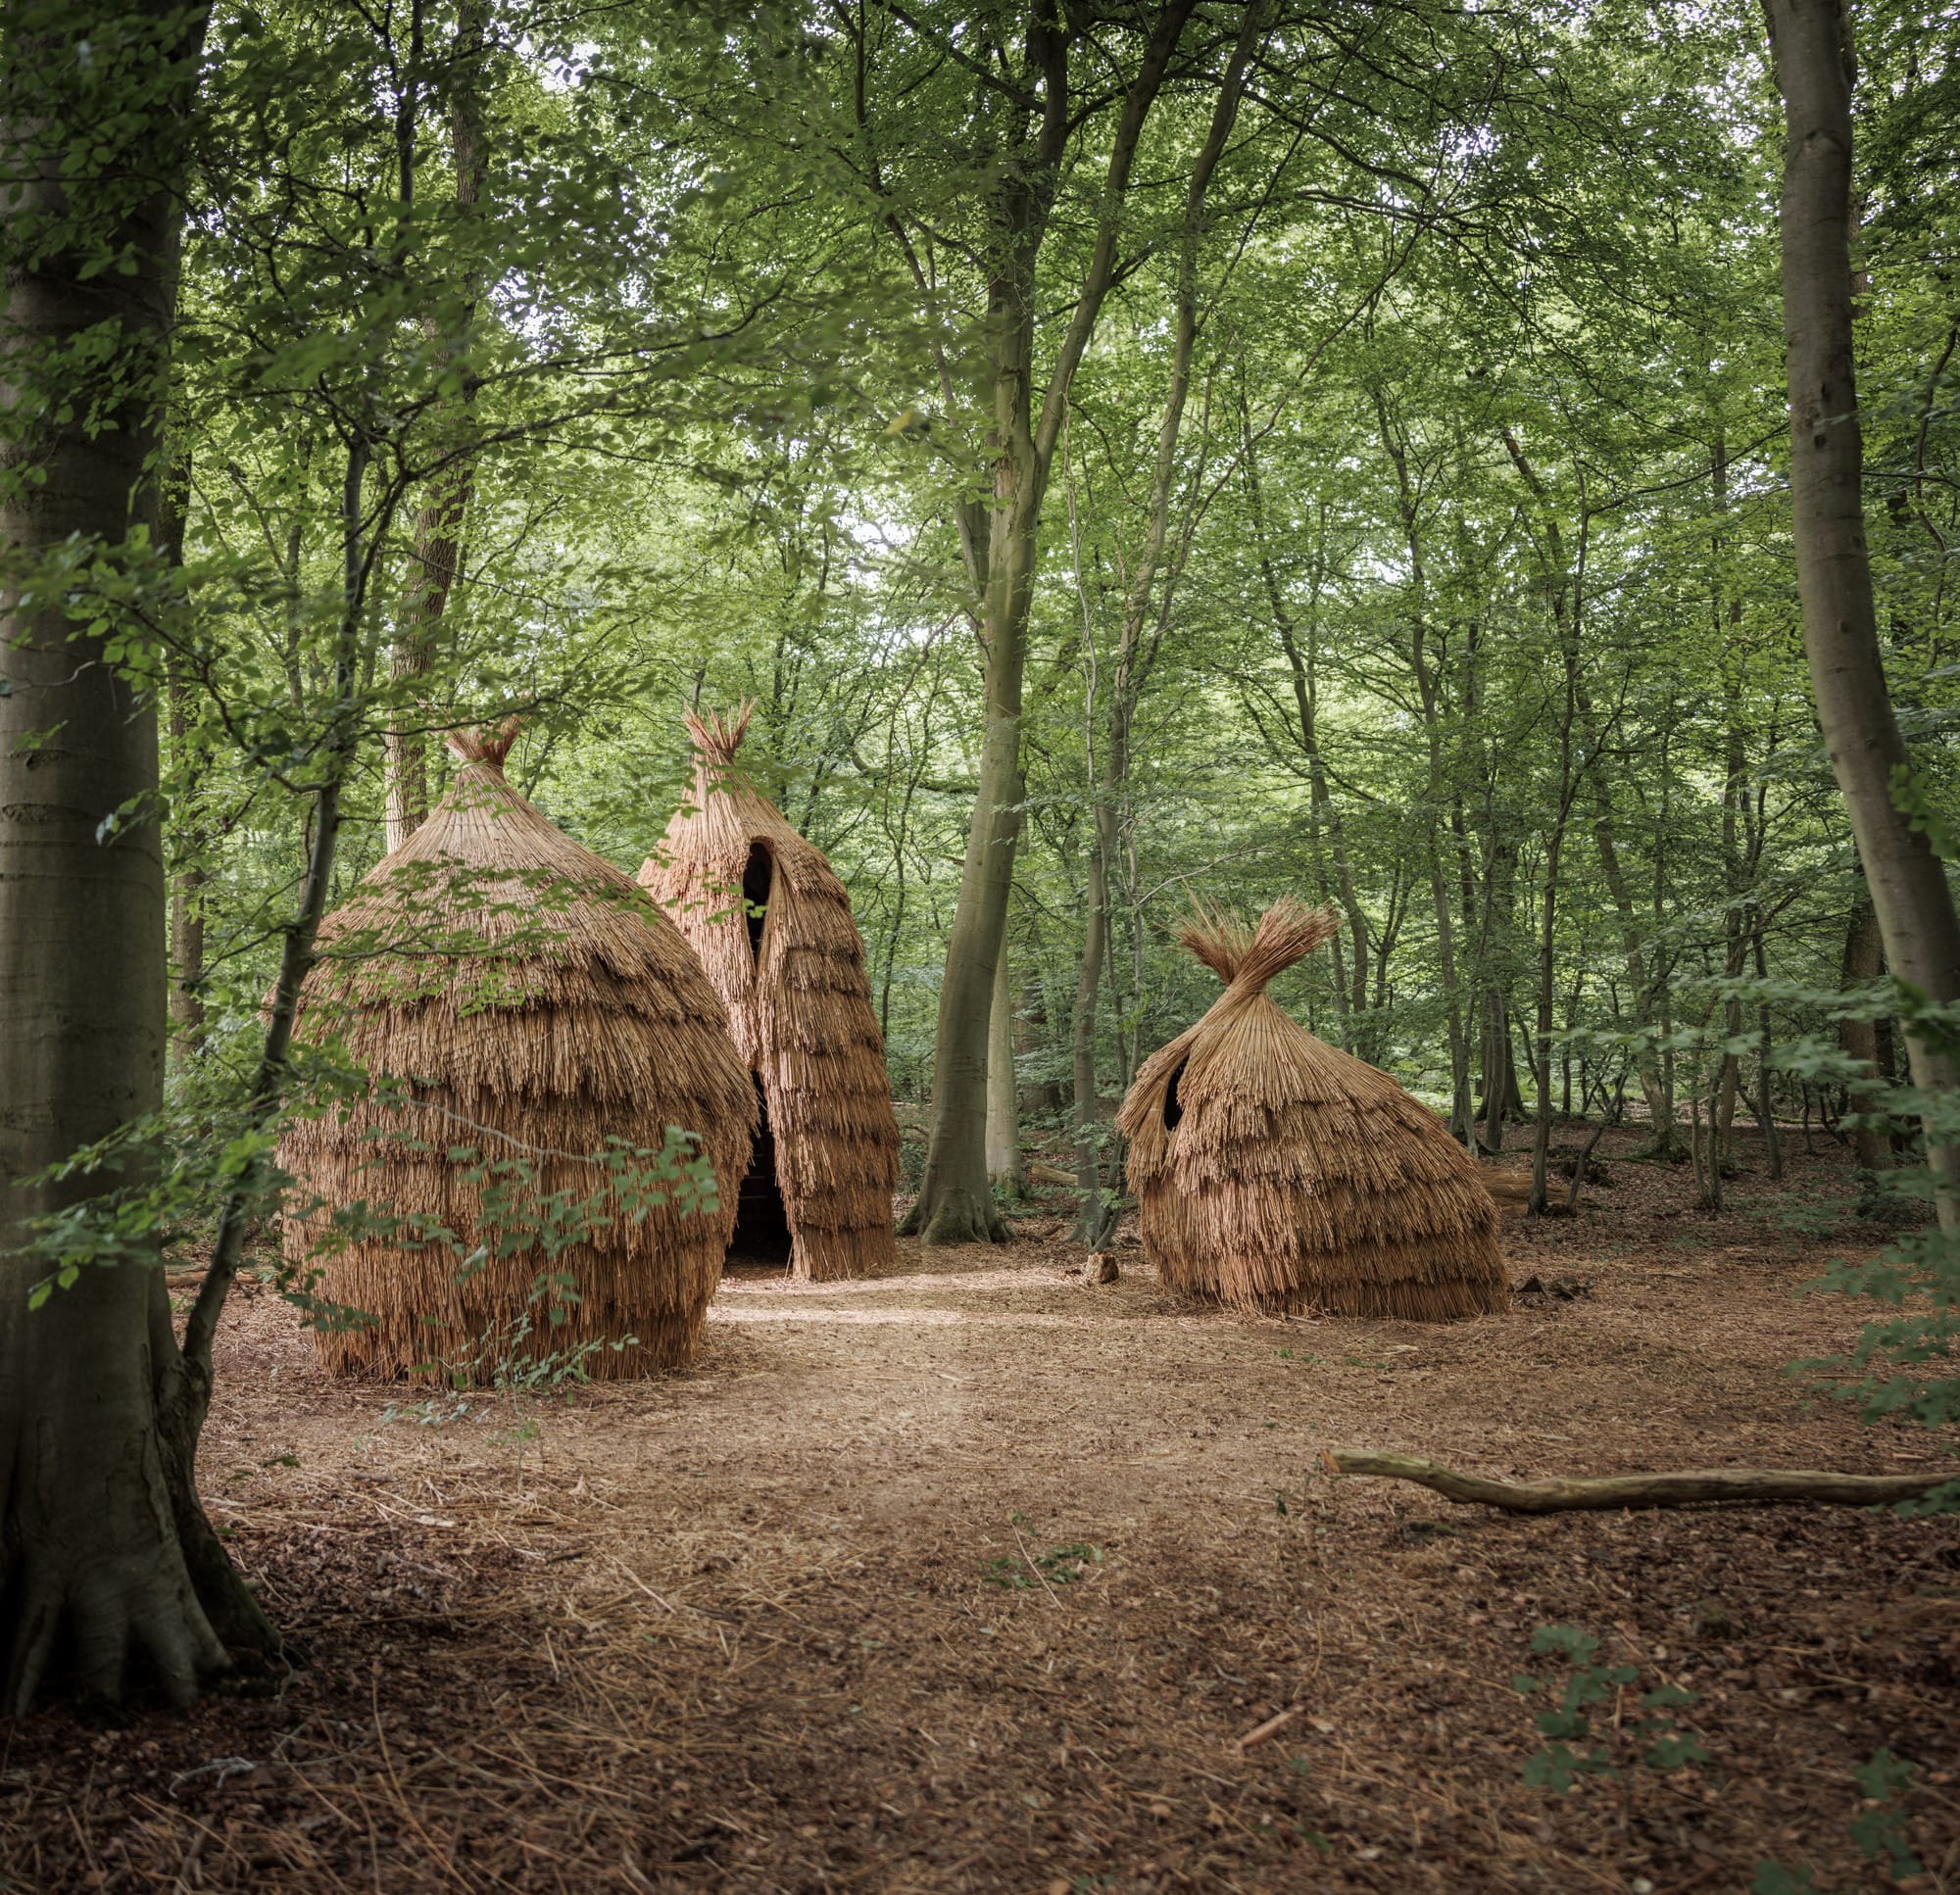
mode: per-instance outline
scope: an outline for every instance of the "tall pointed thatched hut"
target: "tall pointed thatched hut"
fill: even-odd
[[[325,1253],[323,1295],[374,1317],[373,1326],[317,1333],[330,1368],[397,1375],[438,1361],[484,1380],[511,1345],[533,1358],[605,1342],[584,1361],[592,1377],[622,1377],[687,1362],[719,1277],[755,1119],[750,1079],[727,1037],[722,1006],[687,944],[627,877],[563,833],[505,780],[502,765],[516,729],[514,719],[490,735],[449,739],[464,763],[448,793],[408,842],[380,862],[319,931],[323,959],[303,989],[298,1034],[318,1043],[337,1034],[375,1083],[399,1087],[407,1105],[374,1095],[288,1128],[278,1156],[308,1195],[444,1226],[455,1244],[367,1239]],[[660,1152],[672,1126],[694,1135],[724,1195],[651,1204],[636,1218],[590,1158],[614,1139]],[[499,1236],[535,1234],[539,1207],[562,1191],[611,1214],[504,1256]],[[504,1213],[467,1147],[488,1163],[515,1158],[538,1167]],[[319,1235],[320,1216],[287,1218],[287,1258],[305,1265]],[[534,1294],[541,1274],[571,1276],[577,1302],[556,1295],[562,1322]]]
[[[1269,997],[1266,984],[1336,932],[1335,918],[1283,898],[1250,930],[1230,918],[1188,924],[1180,942],[1225,980],[1226,992],[1198,1023],[1146,1061],[1118,1113],[1117,1127],[1129,1142],[1128,1174],[1139,1200],[1143,1243],[1165,1283],[1208,1299],[1268,1310],[1442,1320],[1499,1310],[1509,1302],[1494,1206],[1474,1163],[1432,1112],[1382,1072],[1307,1034]]]
[[[892,1195],[897,1182],[899,1141],[882,1040],[848,894],[820,852],[733,765],[754,708],[748,705],[730,723],[713,713],[685,719],[697,751],[694,796],[671,819],[661,850],[645,862],[639,878],[691,943],[727,1007],[734,1044],[755,1074],[763,1122],[744,1186],[730,1259],[787,1263],[800,1281],[835,1280],[875,1274],[895,1260]]]

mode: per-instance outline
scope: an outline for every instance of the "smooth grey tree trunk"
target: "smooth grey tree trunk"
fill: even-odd
[[[0,608],[0,660],[10,688],[0,707],[0,1252],[20,1252],[34,1222],[124,1181],[125,1174],[82,1173],[49,1184],[31,1177],[160,1105],[167,1033],[166,899],[158,817],[158,705],[111,668],[99,639],[79,635],[59,607],[23,611],[11,585]],[[11,456],[45,469],[45,480],[0,511],[0,538],[18,570],[74,535],[115,559],[136,530],[157,528],[158,412],[174,296],[180,207],[169,187],[126,202],[127,178],[175,174],[205,25],[171,0],[117,5],[79,6],[42,49],[10,43],[0,163],[20,183],[13,215],[68,220],[73,236],[29,267],[10,267],[0,346],[0,411]],[[190,1489],[188,1465],[160,1418],[176,1400],[179,1367],[161,1271],[134,1263],[89,1269],[36,1311],[27,1294],[48,1265],[27,1252],[0,1257],[0,1712],[23,1711],[51,1668],[64,1668],[87,1693],[120,1698],[133,1675],[147,1674],[178,1704],[229,1662],[220,1635],[254,1615]],[[46,153],[43,126],[66,121],[61,75],[75,69],[74,40],[127,49],[132,34],[145,51],[123,51],[126,106],[109,152]],[[82,334],[120,332],[122,388],[111,428],[47,423],[37,406],[40,365]],[[132,269],[81,270],[101,238],[121,239]],[[55,160],[80,161],[57,187]]]
[[[1888,693],[1879,641],[1862,502],[1863,454],[1855,379],[1851,267],[1852,170],[1851,63],[1844,13],[1836,0],[1768,0],[1776,72],[1788,116],[1780,224],[1791,442],[1792,524],[1808,668],[1828,751],[1847,810],[1893,977],[1936,1004],[1960,999],[1960,926],[1944,865],[1900,804],[1911,767]],[[1960,1231],[1960,1155],[1929,1115],[1926,1140],[1941,1228]],[[1908,1022],[1906,1034],[1913,1083],[1923,1094],[1950,1098],[1957,1079],[1954,1055]]]
[[[1884,1127],[1873,1120],[1882,1108],[1878,1077],[1878,1033],[1875,1021],[1844,1019],[1838,1028],[1840,1049],[1849,1057],[1860,1062],[1868,1076],[1867,1083],[1851,1087],[1849,1100],[1851,1111],[1865,1121],[1854,1127],[1852,1137],[1859,1168],[1873,1173],[1891,1165],[1890,1143]],[[1884,972],[1884,948],[1875,909],[1868,896],[1861,894],[1855,901],[1848,921],[1840,968],[1840,984],[1844,989],[1871,984]]]
[[[918,1196],[904,1226],[928,1243],[1005,1239],[1009,1235],[988,1186],[985,1141],[988,1047],[994,981],[1004,935],[1024,788],[1020,759],[1022,687],[1043,504],[1074,376],[1116,274],[1121,215],[1140,137],[1196,1],[1171,0],[1155,12],[1136,75],[1125,90],[1104,168],[1098,231],[1038,415],[1034,413],[1036,265],[1070,139],[1068,71],[1072,31],[1039,9],[1029,19],[1030,63],[1041,84],[1039,112],[996,191],[997,274],[989,290],[989,358],[985,372],[994,400],[992,507],[984,514],[984,549],[970,514],[963,527],[980,595],[984,725],[976,798],[947,954],[937,1024],[931,1141]]]
[[[205,947],[204,892],[209,879],[207,853],[210,844],[200,769],[189,764],[183,751],[195,741],[194,686],[181,654],[172,650],[166,656],[169,732],[175,773],[180,786],[171,811],[176,871],[170,879],[170,1017],[180,1038],[179,1055],[198,1051],[204,1036],[206,1009],[203,994]],[[190,472],[187,462],[172,455],[160,495],[157,542],[166,563],[174,570],[183,567]]]
[[[987,1082],[987,1157],[990,1185],[1013,1198],[1020,1194],[1023,1183],[1014,1044],[1015,1001],[1008,947],[1004,940],[997,965],[990,1014],[990,1038]]]
[[[1209,186],[1232,134],[1263,16],[1262,0],[1246,0],[1234,52],[1220,87],[1206,135],[1187,183],[1177,265],[1171,362],[1140,548],[1127,586],[1107,698],[1107,733],[1102,749],[1100,776],[1092,774],[1091,910],[1080,955],[1072,1054],[1077,1106],[1077,1177],[1081,1192],[1075,1229],[1078,1239],[1098,1248],[1108,1240],[1116,1216],[1110,1187],[1123,1166],[1120,1148],[1111,1151],[1109,1181],[1102,1176],[1096,1031],[1096,996],[1107,946],[1109,896],[1122,807],[1129,796],[1133,727],[1138,705],[1162,645],[1201,502],[1193,494],[1177,548],[1166,555],[1178,470],[1178,450],[1191,392],[1194,357],[1200,329],[1199,267]],[[1095,654],[1084,603],[1091,762],[1094,770]],[[1201,452],[1196,480],[1203,480]]]
[[[385,848],[390,853],[405,844],[426,817],[431,801],[428,739],[412,698],[436,659],[441,629],[460,571],[463,538],[474,486],[472,462],[460,453],[437,472],[415,518],[408,586],[399,629],[390,652],[390,674],[412,713],[406,727],[385,733],[383,753]],[[488,31],[488,0],[460,0],[455,37],[456,70],[450,114],[456,203],[468,209],[479,205],[488,175],[488,154],[480,83]],[[416,163],[413,124],[404,139],[400,163],[404,204],[413,201]],[[458,432],[465,431],[476,392],[474,381],[465,381]],[[438,339],[437,360],[447,365],[449,347]],[[474,314],[474,296],[465,304],[466,321]]]

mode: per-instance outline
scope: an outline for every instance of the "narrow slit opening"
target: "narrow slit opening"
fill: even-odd
[[[791,1264],[793,1240],[786,1205],[778,1183],[775,1145],[765,1094],[760,1077],[752,1073],[759,1112],[758,1127],[748,1169],[738,1190],[736,1219],[726,1255],[726,1265],[781,1269]]]
[[[1188,1064],[1188,1060],[1180,1062],[1171,1075],[1165,1090],[1162,1106],[1162,1122],[1166,1130],[1174,1130],[1182,1118],[1184,1110],[1180,1094],[1180,1084]]]
[[[774,877],[774,858],[766,844],[759,841],[752,846],[743,871],[742,888],[744,910],[753,958],[759,959]]]

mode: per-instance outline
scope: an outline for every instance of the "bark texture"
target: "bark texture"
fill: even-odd
[[[437,656],[442,625],[460,572],[464,533],[473,490],[473,467],[461,451],[445,459],[429,481],[423,503],[415,512],[406,595],[390,656],[390,672],[411,713],[407,727],[384,736],[385,846],[389,853],[403,846],[427,816],[431,802],[428,739],[413,698]],[[450,123],[456,204],[465,214],[480,205],[488,173],[488,153],[480,75],[487,45],[488,0],[461,0],[458,13]],[[412,127],[401,160],[404,203],[413,201],[416,146]],[[455,345],[430,329],[438,364],[446,368],[455,359]],[[462,437],[477,389],[466,379],[457,431]],[[470,293],[461,312],[466,328],[474,317],[477,298]]]
[[[987,1160],[990,1184],[1011,1195],[1019,1195],[1023,1182],[1014,1047],[1015,999],[1007,948],[1004,940],[997,966],[990,1014],[990,1039],[987,1083]]]
[[[228,1661],[220,1633],[251,1633],[257,1614],[198,1507],[180,1428],[182,1378],[161,1275],[141,1258],[94,1269],[34,1311],[27,1294],[49,1264],[23,1250],[36,1221],[127,1181],[127,1172],[92,1172],[37,1183],[34,1175],[160,1105],[167,1035],[166,900],[158,808],[158,706],[108,664],[100,639],[79,634],[60,607],[20,608],[19,577],[73,536],[118,561],[137,530],[158,534],[159,410],[174,294],[180,209],[172,190],[130,180],[175,175],[204,29],[170,0],[77,7],[30,49],[10,45],[0,167],[26,181],[7,207],[9,252],[32,229],[47,247],[9,270],[0,351],[0,407],[9,462],[44,472],[0,511],[10,589],[0,609],[0,657],[10,689],[0,700],[0,1713],[24,1710],[52,1669],[110,1699],[145,1676],[180,1704]],[[117,338],[99,390],[61,385],[78,413],[99,396],[115,424],[90,428],[57,419],[45,367],[86,331]],[[90,121],[86,88],[109,60],[124,111],[80,153],[64,149],[52,127]],[[90,267],[103,242],[122,245],[128,269]],[[97,74],[75,53],[82,38],[96,50]]]
[[[1768,0],[1777,76],[1787,111],[1787,142],[1780,219],[1791,443],[1793,532],[1808,669],[1833,769],[1846,806],[1891,971],[1898,981],[1937,1004],[1960,999],[1960,926],[1944,865],[1901,805],[1911,767],[1890,701],[1879,640],[1861,494],[1863,456],[1855,378],[1850,243],[1852,211],[1852,70],[1844,15],[1837,0]],[[1951,1094],[1957,1076],[1953,1053],[1908,1020],[1906,1037],[1914,1085],[1925,1095]],[[1927,1147],[1943,1230],[1960,1229],[1955,1151],[1929,1119]]]
[[[987,297],[987,381],[993,402],[991,505],[961,510],[959,533],[978,601],[985,720],[977,791],[941,992],[936,1041],[931,1141],[919,1194],[904,1226],[929,1243],[1006,1239],[1010,1234],[991,1198],[985,1140],[988,1046],[996,965],[1003,948],[1024,788],[1020,757],[1022,688],[1042,510],[1072,382],[1116,274],[1121,213],[1143,129],[1196,1],[1171,0],[1152,14],[1135,74],[1124,91],[1103,171],[1096,236],[1038,413],[1034,406],[1038,259],[1072,143],[1070,63],[1077,29],[1037,5],[1027,17],[1024,108],[990,209],[995,238]]]
[[[1513,1482],[1459,1472],[1418,1457],[1358,1451],[1333,1451],[1328,1457],[1331,1472],[1406,1481],[1429,1488],[1459,1504],[1481,1504],[1527,1514],[1730,1502],[1873,1506],[1914,1500],[1955,1480],[1951,1470],[1896,1476],[1866,1476],[1804,1470],[1718,1469]]]

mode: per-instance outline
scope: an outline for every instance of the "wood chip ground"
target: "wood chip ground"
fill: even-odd
[[[1858,1317],[1842,1300],[1793,1294],[1830,1257],[1873,1248],[1836,1153],[1797,1159],[1777,1189],[1752,1152],[1720,1219],[1693,1212],[1685,1172],[1621,1161],[1573,1220],[1502,1225],[1512,1277],[1586,1287],[1457,1327],[1262,1320],[1171,1307],[1132,1246],[1117,1285],[1087,1287],[1064,1230],[1001,1249],[903,1254],[900,1274],[877,1282],[792,1286],[748,1271],[722,1286],[696,1372],[427,1425],[404,1417],[424,1391],[326,1379],[285,1306],[262,1292],[228,1316],[203,1471],[213,1513],[307,1660],[257,1695],[218,1695],[186,1720],[145,1710],[115,1725],[62,1710],[0,1727],[0,1886],[10,1890],[538,1891],[750,1890],[1731,1891],[1770,1858],[1835,1891],[1889,1885],[1851,1843],[1856,1768],[1883,1746],[1918,1765],[1901,1812],[1929,1891],[1953,1887],[1960,1854],[1954,1688],[1960,1677],[1960,1523],[1795,1509],[1516,1519],[1455,1509],[1427,1492],[1316,1473],[1323,1446],[1377,1446],[1513,1475],[1750,1462],[1877,1472],[1928,1462],[1936,1443],[1809,1402],[1783,1365],[1848,1340]],[[1698,1694],[1679,1716],[1710,1752],[1707,1765],[1589,1782],[1561,1799],[1521,1779],[1539,1738],[1512,1676],[1555,1670],[1529,1643],[1549,1623],[1597,1634],[1607,1657]],[[1604,1707],[1607,1745],[1630,1756],[1633,1691]]]

